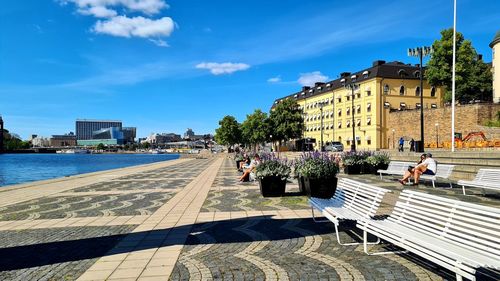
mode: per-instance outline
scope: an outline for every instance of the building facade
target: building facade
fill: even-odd
[[[62,135],[53,135],[50,139],[50,146],[53,147],[73,147],[77,145],[77,136],[71,133],[70,134]]]
[[[498,31],[495,36],[493,40],[489,45],[492,49],[492,62],[493,82],[493,102],[496,103],[500,103],[500,31]]]
[[[420,90],[420,74],[418,66],[395,62],[375,61],[371,67],[354,73],[342,73],[338,79],[324,83],[316,83],[314,87],[303,87],[301,91],[275,101],[275,105],[285,98],[291,98],[295,99],[303,111],[305,124],[304,138],[311,138],[316,139],[315,149],[321,149],[321,138],[323,134],[323,145],[335,141],[342,142],[347,150],[354,141],[358,149],[368,149],[372,150],[389,148],[387,140],[393,129],[388,127],[387,121],[389,112],[397,110],[415,110],[420,108],[420,93],[423,92],[424,108],[437,108],[443,106],[442,98],[444,91],[439,87],[432,87],[424,79],[423,90]],[[420,126],[420,120],[414,120],[414,126]]]
[[[113,127],[122,128],[122,122],[114,120],[97,120],[77,119],[75,126],[76,132],[76,136],[78,140],[89,140],[93,139],[93,133],[102,129],[112,128]]]

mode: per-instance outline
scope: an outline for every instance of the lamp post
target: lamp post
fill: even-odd
[[[420,113],[421,145],[419,146],[420,150],[416,152],[424,152],[424,114],[423,91],[423,58],[428,55],[432,54],[432,48],[430,47],[424,46],[422,47],[412,48],[408,49],[408,56],[417,57],[419,57],[420,61],[419,70],[420,76],[419,74],[420,80]]]
[[[438,133],[439,129],[439,123],[435,123],[436,133],[436,147],[439,148],[439,137]]]
[[[321,142],[321,150],[323,153],[324,149],[324,144],[323,133],[324,129],[323,118],[323,110],[324,104],[325,103],[321,102],[319,104],[320,109],[321,131],[321,136],[320,134]]]
[[[395,148],[395,129],[392,129],[392,133],[393,137],[392,138],[393,148]]]

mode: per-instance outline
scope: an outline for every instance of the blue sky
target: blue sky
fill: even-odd
[[[0,112],[6,123],[6,128],[26,138],[31,134],[46,136],[74,131],[74,121],[78,118],[123,120],[125,126],[138,126],[138,136],[145,136],[152,132],[171,132],[182,133],[189,127],[197,133],[213,133],[224,115],[234,115],[240,122],[257,107],[267,112],[274,99],[299,90],[301,85],[324,79],[335,79],[342,71],[356,71],[370,66],[373,60],[416,62],[415,58],[406,57],[406,48],[430,44],[439,37],[439,31],[452,26],[452,0],[406,1],[352,1],[316,0],[246,1],[222,0],[214,1],[190,0],[5,0],[0,11]],[[491,61],[491,50],[488,46],[496,31],[500,30],[500,0],[458,0],[458,27],[487,61]]]

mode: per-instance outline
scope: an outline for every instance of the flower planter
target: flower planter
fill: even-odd
[[[259,179],[259,183],[261,195],[264,197],[279,197],[284,195],[286,187],[286,179],[282,181],[281,177],[273,176],[267,176],[269,177],[264,177]]]
[[[332,197],[335,193],[337,185],[337,177],[316,179],[308,178],[304,177],[304,181],[306,193],[307,197],[312,197],[323,198],[328,199]]]
[[[388,168],[388,164],[380,164],[376,166],[370,166],[371,172],[371,174],[375,174],[376,176],[378,174],[377,171],[383,169],[381,170],[386,170]]]
[[[363,174],[371,174],[372,172],[372,167],[371,165],[367,163],[364,163],[359,166],[361,166],[361,170],[360,173]]]
[[[297,178],[299,187],[300,194],[307,194],[306,191],[304,180],[304,177],[302,176],[300,176]]]
[[[358,164],[354,165],[352,165],[344,166],[344,173],[347,174],[351,174],[349,175],[356,174],[360,174],[361,172],[362,166]]]

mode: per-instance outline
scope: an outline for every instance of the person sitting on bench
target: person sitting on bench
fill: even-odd
[[[244,170],[243,174],[240,178],[239,181],[241,182],[245,182],[249,181],[251,172],[254,172],[255,168],[260,164],[260,158],[258,154],[255,154],[254,158],[251,162],[247,169]]]
[[[407,183],[409,178],[413,176],[414,177],[414,181],[413,185],[418,185],[419,183],[419,179],[422,174],[435,175],[437,165],[436,161],[432,158],[432,154],[429,153],[421,156],[422,157],[425,155],[425,159],[415,167],[412,169],[406,172],[403,178],[398,181],[403,185],[407,185],[405,184]]]

